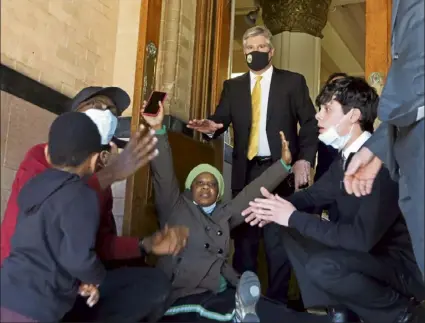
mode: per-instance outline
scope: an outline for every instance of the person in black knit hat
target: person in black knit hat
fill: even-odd
[[[19,193],[18,202],[20,210],[14,235],[12,239],[10,256],[4,260],[1,272],[1,316],[3,321],[14,322],[43,321],[48,322],[59,321],[67,311],[71,309],[79,293],[80,282],[85,283],[85,296],[90,296],[86,303],[92,307],[99,297],[97,286],[102,283],[106,273],[105,268],[95,253],[95,244],[99,223],[99,205],[96,192],[87,185],[84,177],[94,173],[99,153],[102,149],[101,138],[97,127],[93,121],[83,113],[69,112],[58,117],[51,125],[46,152],[52,166],[28,182]]]

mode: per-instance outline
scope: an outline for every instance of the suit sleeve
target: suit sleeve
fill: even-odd
[[[152,178],[155,195],[155,203],[161,228],[165,225],[180,197],[180,187],[174,171],[172,152],[164,129],[164,134],[157,134],[158,141],[157,148],[159,152],[158,156],[151,161]]]
[[[216,131],[212,137],[213,140],[218,137],[225,132],[228,128],[232,120],[231,114],[230,103],[230,92],[229,83],[226,79],[223,84],[223,88],[219,102],[219,103],[214,114],[208,118],[216,123],[223,123],[223,128]],[[204,135],[204,139],[208,140],[212,138],[207,135]]]
[[[319,180],[309,187],[303,190],[299,191],[284,199],[292,203],[297,210],[304,210],[313,207],[322,207],[331,203],[335,200],[337,195],[341,192],[342,188],[341,186],[335,183],[335,178],[339,178],[336,173],[340,165],[340,158],[334,161],[327,171],[321,176]]]
[[[300,76],[297,89],[293,95],[293,99],[292,102],[295,106],[298,121],[300,126],[299,135],[299,153],[298,160],[305,160],[310,162],[311,166],[314,166],[318,143],[317,135],[318,133],[317,122],[315,118],[316,111],[309,95],[309,91],[304,77]]]
[[[106,274],[106,270],[97,256],[95,249],[96,239],[99,223],[99,207],[96,193],[87,188],[78,192],[76,198],[62,209],[63,213],[60,224],[63,234],[63,238],[61,242],[61,262],[64,268],[73,276],[82,282],[92,284],[100,284],[103,280]]]
[[[351,223],[345,223],[322,221],[318,218],[310,214],[298,211],[295,211],[290,218],[289,222],[289,226],[296,229],[303,235],[314,239],[330,247],[363,252],[369,252],[381,239],[390,226],[395,222],[400,213],[396,204],[398,199],[398,187],[396,183],[391,180],[387,170],[383,169],[379,175],[379,179],[375,183],[371,194],[360,198],[361,204]]]
[[[230,222],[230,227],[232,228],[244,222],[244,218],[241,214],[242,211],[249,206],[249,202],[256,198],[261,196],[260,188],[264,186],[267,190],[272,191],[287,177],[290,172],[289,166],[283,164],[281,160],[278,160],[271,166],[267,169],[256,179],[248,185],[229,203],[227,207],[230,207],[232,215]]]

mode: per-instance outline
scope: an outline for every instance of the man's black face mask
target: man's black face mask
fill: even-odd
[[[246,57],[246,61],[249,68],[254,71],[258,71],[262,70],[267,67],[270,61],[269,56],[269,52],[254,51],[245,55]]]

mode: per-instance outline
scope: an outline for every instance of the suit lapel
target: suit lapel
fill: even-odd
[[[273,69],[273,70],[270,87],[268,100],[267,111],[267,119],[266,126],[267,126],[272,116],[273,112],[273,110],[275,107],[276,102],[278,102],[279,90],[280,83],[278,77],[279,79],[278,71],[277,73],[276,68]]]
[[[252,119],[252,113],[251,92],[251,83],[250,76],[249,72],[244,75],[243,76],[241,80],[240,102],[241,112],[240,110],[241,118],[245,119],[249,128],[251,127]]]

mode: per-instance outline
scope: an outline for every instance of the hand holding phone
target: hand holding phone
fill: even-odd
[[[158,91],[153,91],[144,109],[143,114],[148,116],[152,116],[154,117],[158,115],[159,109],[159,102],[163,103],[167,97],[167,93]]]

